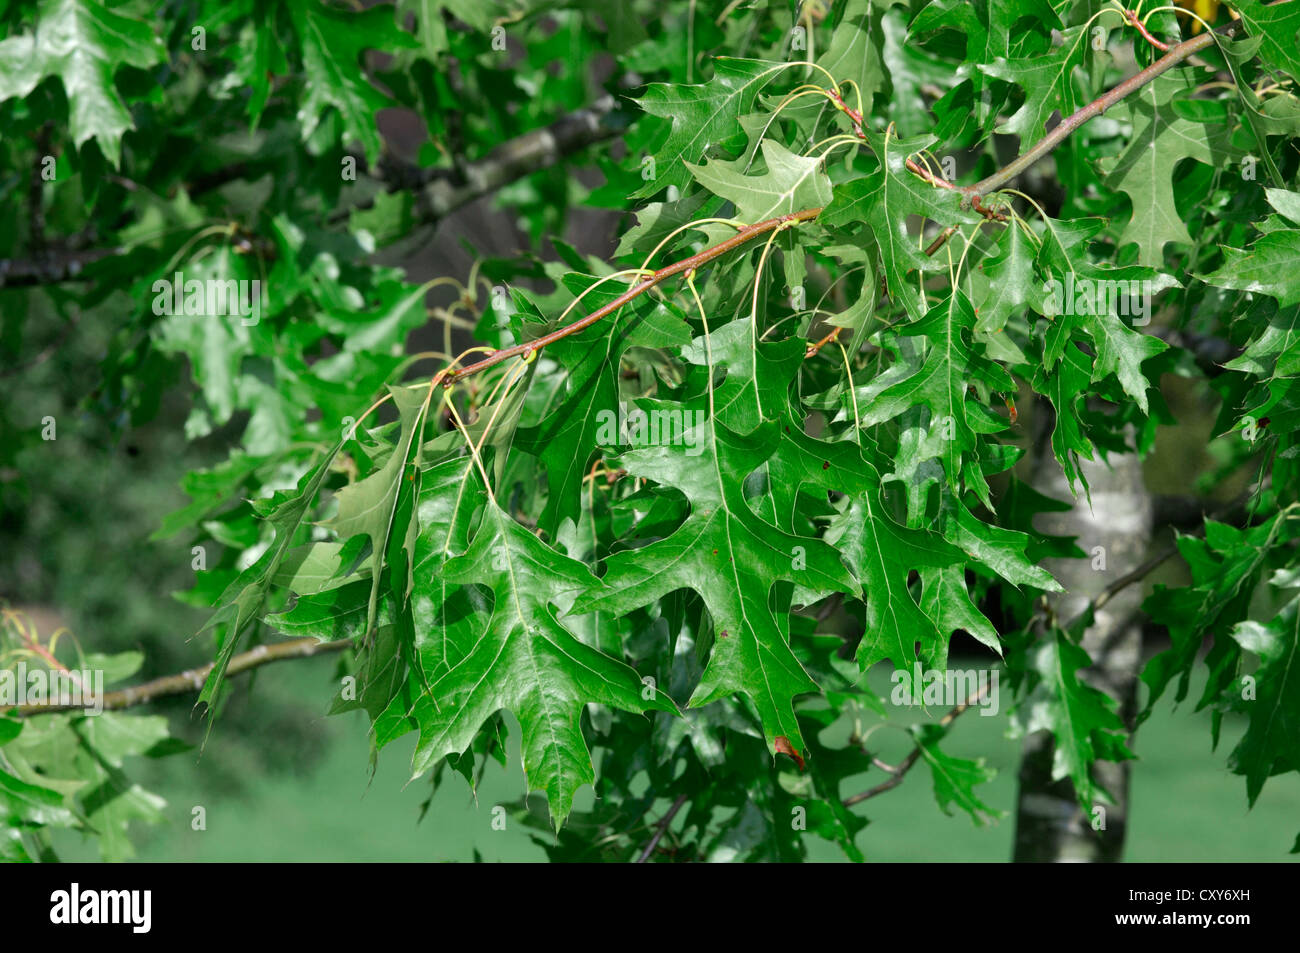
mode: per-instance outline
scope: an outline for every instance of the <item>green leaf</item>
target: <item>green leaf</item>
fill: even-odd
[[[24,823],[54,826],[78,825],[97,834],[101,856],[108,861],[126,860],[134,854],[128,835],[132,821],[160,822],[166,802],[128,778],[122,769],[127,758],[154,754],[168,738],[167,718],[106,711],[98,715],[66,714],[43,716],[38,723],[26,725],[23,734],[5,747],[5,757],[19,775],[18,779],[0,770],[0,828],[5,827],[5,809],[17,810]]]
[[[1061,591],[1062,587],[1045,569],[1029,562],[1024,554],[1030,541],[1028,534],[984,523],[975,517],[961,500],[952,495],[945,495],[942,499],[944,536],[952,543],[1013,585],[1030,585],[1046,591]]]
[[[941,633],[948,635],[961,629],[991,650],[1001,655],[1002,650],[997,631],[972,600],[966,584],[965,573],[961,565],[949,565],[941,567],[925,567],[918,570],[922,586],[920,607],[937,625]],[[946,666],[946,652],[942,656],[936,655],[934,666],[941,669]]]
[[[1139,246],[1139,264],[1163,268],[1165,244],[1172,242],[1190,244],[1193,240],[1176,206],[1172,177],[1177,164],[1186,157],[1216,167],[1226,159],[1227,127],[1178,118],[1170,105],[1175,98],[1192,94],[1199,82],[1191,69],[1174,69],[1163,74],[1127,98],[1111,114],[1132,124],[1132,133],[1126,150],[1113,160],[1104,163],[1108,185],[1129,195],[1133,212],[1120,238],[1120,246],[1135,241]]]
[[[583,481],[599,442],[615,433],[620,416],[619,387],[620,361],[628,347],[663,348],[690,342],[690,329],[675,308],[645,298],[623,307],[610,318],[553,344],[547,351],[568,370],[566,393],[540,424],[520,429],[515,440],[520,448],[538,457],[546,467],[548,492],[546,505],[539,517],[539,526],[552,535],[564,519],[578,520]],[[590,313],[616,300],[626,289],[609,281],[594,289],[596,277],[570,274],[563,281],[574,296],[582,295],[582,310]]]
[[[79,147],[87,140],[94,137],[105,157],[117,168],[120,164],[122,136],[134,123],[114,84],[114,75],[122,65],[146,70],[164,60],[165,49],[149,24],[117,12],[98,0],[40,0],[35,31],[0,40],[0,102],[29,95],[45,78],[58,77],[67,95],[70,109],[69,124],[74,144]]]
[[[1282,377],[1287,378],[1300,376],[1300,307],[1293,306],[1271,315],[1268,325],[1259,331],[1239,356],[1224,364],[1226,368],[1266,378]]]
[[[694,178],[713,193],[732,202],[741,221],[750,224],[811,208],[821,208],[831,201],[830,181],[819,168],[821,161],[817,156],[798,156],[772,140],[764,139],[760,145],[766,168],[762,174],[748,175],[743,173],[748,164],[743,160],[713,160],[703,166],[685,163]]]
[[[739,136],[738,117],[750,112],[760,91],[785,68],[786,64],[755,60],[720,57],[714,60],[715,72],[709,83],[698,85],[651,84],[637,102],[644,111],[665,121],[667,131],[662,144],[655,150],[653,172],[642,187],[632,193],[631,198],[646,198],[668,187],[684,188],[691,179],[686,163],[703,159],[710,148],[730,142]]]
[[[1206,539],[1179,534],[1176,545],[1191,574],[1191,585],[1176,587],[1157,585],[1142,606],[1152,621],[1169,629],[1171,647],[1150,660],[1140,676],[1151,690],[1142,717],[1146,718],[1173,678],[1180,679],[1176,698],[1180,702],[1187,694],[1192,667],[1207,633],[1226,628],[1225,623],[1245,618],[1273,546],[1295,536],[1290,523],[1276,514],[1258,526],[1240,529],[1206,519]],[[1199,706],[1203,707],[1218,695],[1228,679],[1210,678]]]
[[[524,767],[529,787],[546,793],[557,830],[569,813],[575,791],[596,778],[579,719],[586,704],[599,703],[626,711],[675,710],[670,698],[642,684],[634,670],[581,642],[557,617],[554,606],[572,594],[598,590],[600,585],[585,566],[554,551],[491,502],[467,552],[444,564],[441,574],[448,582],[489,586],[495,596],[491,617],[483,636],[466,655],[435,680],[414,713],[420,724],[420,737],[413,762],[414,777],[422,773],[441,757],[466,751],[481,726],[502,707],[513,712],[521,723]],[[420,578],[417,593],[431,581]]]
[[[776,423],[770,422],[741,437],[707,420],[693,430],[690,444],[630,450],[618,458],[630,474],[682,490],[692,506],[689,518],[669,537],[608,557],[603,588],[580,597],[573,610],[626,613],[679,589],[692,589],[702,597],[714,622],[715,640],[702,679],[689,700],[691,707],[700,707],[738,692],[748,695],[757,708],[769,746],[775,752],[776,738],[784,736],[797,752],[805,748],[792,705],[794,696],[817,689],[790,649],[787,638],[767,604],[773,583],[784,578],[813,592],[854,591],[857,587],[832,548],[822,541],[788,534],[756,518],[743,497],[743,482],[775,449]]]
[[[906,161],[910,155],[931,147],[936,141],[930,136],[901,140],[864,129],[864,135],[881,163],[880,167],[867,176],[856,178],[836,187],[833,200],[818,218],[826,226],[865,224],[870,228],[879,246],[891,297],[902,302],[911,318],[921,318],[923,305],[910,272],[932,270],[939,267],[939,262],[923,253],[915,236],[908,232],[908,220],[911,215],[930,220],[943,227],[978,221],[980,216],[961,208],[961,195],[957,191],[933,186],[906,170]]]
[[[873,13],[873,0],[848,0],[835,6],[839,19],[835,25],[830,44],[816,62],[841,83],[852,81],[851,90],[855,87],[860,92],[864,115],[871,115],[874,96],[884,85],[885,73],[882,57],[882,34],[879,13]],[[858,103],[856,93],[846,92],[848,102],[856,108]],[[825,78],[819,71],[811,80],[820,84],[825,83]]]
[[[985,767],[984,759],[971,760],[951,757],[940,750],[938,743],[945,732],[936,725],[916,725],[911,729],[922,757],[931,770],[935,798],[941,810],[950,816],[954,805],[968,813],[977,825],[984,826],[1006,813],[989,807],[974,792],[975,786],[991,781],[996,775],[996,770]]]
[[[75,816],[63,806],[63,797],[59,792],[23,781],[0,769],[0,807],[4,808],[0,819],[0,825],[7,828],[19,825],[48,825],[69,826],[75,823]]]
[[[1265,193],[1270,205],[1293,222],[1300,226],[1300,192],[1291,191],[1278,188],[1266,188]]]
[[[1254,673],[1254,691],[1238,707],[1247,711],[1249,721],[1245,734],[1232,753],[1230,761],[1234,771],[1246,776],[1248,799],[1253,806],[1269,776],[1300,769],[1300,598],[1292,599],[1270,622],[1263,623],[1247,619],[1236,624],[1230,635],[1241,647],[1259,658],[1261,667]]]
[[[420,434],[423,430],[429,393],[427,388],[389,387],[389,393],[399,413],[401,432],[399,440],[382,468],[364,479],[343,488],[338,492],[338,513],[324,524],[345,539],[363,535],[370,539],[372,550],[364,563],[370,567],[372,583],[367,615],[367,635],[376,620],[381,585],[380,578],[391,538],[402,540],[402,548],[410,565],[417,527],[412,519],[403,524],[397,519],[399,498],[403,480],[413,479],[411,464],[419,465]],[[403,587],[408,594],[412,584],[407,573]]]
[[[341,12],[313,0],[291,0],[289,7],[301,46],[305,83],[297,106],[304,141],[312,136],[329,107],[339,110],[345,138],[360,141],[367,159],[372,165],[378,159],[382,144],[375,116],[376,111],[391,105],[390,100],[367,77],[358,60],[367,49],[391,54],[395,50],[417,48],[417,40],[396,26],[392,5],[375,6],[360,12]]]
[[[1042,681],[1043,702],[1033,707],[1027,730],[1049,729],[1055,741],[1051,777],[1055,781],[1069,776],[1081,804],[1089,810],[1097,803],[1099,790],[1091,776],[1091,764],[1098,759],[1117,761],[1134,757],[1126,745],[1127,732],[1117,711],[1118,703],[1108,695],[1080,680],[1078,672],[1093,665],[1089,654],[1057,630],[1037,650],[1034,667]]]
[[[1043,312],[1052,322],[1045,335],[1044,367],[1052,370],[1075,338],[1075,331],[1084,330],[1090,337],[1096,354],[1090,380],[1095,383],[1114,373],[1123,388],[1145,415],[1149,409],[1147,390],[1151,386],[1141,369],[1142,363],[1167,349],[1168,345],[1158,337],[1131,328],[1120,319],[1120,312],[1128,311],[1129,320],[1149,322],[1156,295],[1169,288],[1182,286],[1172,275],[1139,265],[1104,267],[1090,263],[1083,252],[1087,235],[1098,222],[1069,223],[1079,229],[1073,234],[1061,227],[1067,223],[1050,221],[1037,257],[1037,266],[1049,279],[1044,286]]]
[[[613,255],[618,258],[637,252],[648,254],[654,250],[675,231],[700,217],[707,217],[706,206],[718,201],[702,191],[694,191],[674,201],[651,203],[635,212],[637,224],[623,232]]]
[[[1288,72],[1293,79],[1300,81],[1300,56],[1296,53],[1300,45],[1300,9],[1287,2],[1264,3],[1260,0],[1238,0],[1231,6],[1246,24],[1251,37],[1260,37],[1259,55],[1269,65]]]
[[[1021,153],[1030,148],[1045,135],[1047,122],[1056,111],[1066,117],[1081,106],[1074,79],[1074,70],[1083,64],[1088,47],[1088,25],[1080,25],[1062,31],[1060,43],[1045,52],[1018,59],[998,59],[977,65],[983,73],[1020,86],[1024,92],[1024,101],[1020,108],[996,130],[1000,133],[1019,135]]]
[[[974,451],[978,434],[990,434],[1006,429],[1006,420],[994,414],[969,392],[975,384],[997,393],[1015,393],[1014,379],[999,365],[982,356],[970,340],[976,317],[968,297],[958,289],[928,311],[923,320],[905,326],[901,332],[927,348],[920,363],[900,361],[857,390],[856,401],[861,425],[869,426],[893,419],[918,407],[928,408],[930,415],[922,447],[916,451],[923,458],[939,456],[949,481],[956,482],[961,476],[963,455]]]
[[[1300,230],[1277,230],[1259,237],[1249,250],[1223,247],[1225,262],[1212,273],[1197,277],[1215,286],[1274,297],[1283,308],[1300,303],[1300,283],[1293,279],[1300,265]]]
[[[1050,445],[1067,478],[1072,492],[1077,492],[1074,485],[1081,482],[1087,486],[1080,467],[1080,459],[1093,459],[1093,446],[1086,433],[1080,415],[1080,409],[1086,400],[1092,373],[1087,356],[1079,347],[1071,345],[1066,347],[1060,360],[1052,370],[1036,369],[1033,380],[1034,390],[1050,399],[1055,414]]]
[[[901,527],[888,516],[881,500],[878,485],[857,496],[828,527],[827,540],[841,551],[859,582],[865,607],[863,634],[855,655],[862,671],[888,658],[897,669],[910,669],[917,660],[935,669],[945,664],[951,628],[944,628],[941,620],[918,604],[909,591],[908,578],[912,570],[935,570],[957,563],[962,553],[933,533]]]
[[[1033,255],[1021,228],[1012,223],[998,236],[998,253],[979,264],[979,270],[987,280],[987,287],[982,297],[977,298],[975,338],[987,343],[991,336],[1001,333],[1012,315],[1022,313],[1026,305],[1035,299],[1032,289],[1033,271]]]
[[[342,445],[342,439],[303,481],[296,495],[265,503],[265,517],[275,531],[275,541],[252,567],[236,581],[236,586],[242,585],[232,599],[227,592],[221,604],[201,630],[217,629],[219,650],[213,667],[205,680],[196,704],[211,707],[225,674],[226,669],[240,643],[243,631],[262,611],[273,579]]]

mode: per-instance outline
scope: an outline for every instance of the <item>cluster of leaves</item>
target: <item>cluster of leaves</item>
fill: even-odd
[[[141,756],[155,758],[175,753],[188,747],[170,737],[165,716],[113,711],[95,711],[93,705],[86,710],[49,714],[33,720],[0,715],[0,859],[6,862],[59,859],[50,833],[61,828],[75,831],[94,840],[104,861],[128,860],[134,853],[129,835],[132,822],[160,823],[167,802],[130,779],[124,771],[126,759]],[[0,661],[7,687],[6,694],[28,691],[26,680],[20,688],[19,680],[51,671],[63,632],[52,632],[43,643],[30,618],[7,609],[0,630]],[[84,682],[84,673],[99,673],[105,686],[133,678],[144,660],[139,652],[108,656],[83,652],[75,645],[77,659],[65,667],[91,691],[104,686]],[[33,704],[50,701],[33,697]]]
[[[975,788],[990,772],[941,750],[942,733],[885,709],[866,679],[879,662],[906,673],[945,669],[955,632],[991,666],[1005,654],[1019,724],[1054,735],[1057,778],[1069,778],[1085,808],[1105,799],[1092,765],[1132,757],[1114,700],[1087,683],[1080,625],[1044,612],[1039,596],[1061,588],[1040,562],[1083,552],[1033,529],[1034,516],[1062,505],[1035,493],[1013,470],[1025,452],[1015,409],[1037,396],[1054,411],[1050,447],[1078,493],[1088,493],[1079,462],[1126,450],[1147,454],[1173,418],[1158,387],[1162,374],[1200,379],[1219,396],[1220,472],[1256,474],[1248,519],[1180,540],[1192,584],[1154,592],[1145,609],[1173,638],[1144,674],[1152,705],[1172,680],[1183,698],[1204,637],[1214,638],[1203,705],[1250,717],[1232,761],[1254,799],[1268,776],[1300,768],[1295,526],[1300,286],[1287,277],[1300,253],[1300,193],[1288,189],[1297,165],[1300,4],[1233,3],[1240,25],[1077,130],[1051,156],[1060,196],[987,189],[978,202],[943,178],[971,185],[1042,141],[1054,114],[1069,114],[1161,56],[1114,5],[1084,0],[861,0],[698,13],[694,4],[588,3],[425,3],[353,13],[313,1],[179,4],[162,38],[128,5],[55,0],[10,7],[0,53],[0,111],[33,136],[50,115],[66,128],[43,227],[110,238],[119,252],[87,267],[95,292],[76,301],[89,314],[126,314],[100,395],[106,409],[148,416],[171,358],[187,358],[199,394],[186,429],[194,439],[224,431],[235,448],[226,462],[186,480],[193,502],[162,524],[225,548],[187,598],[212,604],[217,663],[199,700],[219,703],[226,664],[256,631],[354,643],[334,711],[366,710],[375,750],[416,735],[413,774],[458,772],[473,784],[490,759],[504,760],[512,713],[530,790],[545,792],[550,826],[561,827],[586,783],[599,799],[547,847],[557,857],[635,855],[655,803],[687,805],[671,845],[676,858],[792,859],[806,855],[805,828],[861,857],[848,787],[880,777],[864,741],[878,723],[901,728],[931,771],[939,807],[990,817]],[[392,104],[415,111],[430,134],[417,163],[442,170],[593,98],[591,77],[552,65],[608,51],[619,64],[608,84],[638,83],[619,149],[596,157],[606,181],[584,201],[634,215],[610,263],[553,239],[560,261],[484,261],[440,321],[477,314],[476,338],[513,356],[409,381],[405,338],[426,320],[426,289],[366,260],[377,245],[418,231],[419,199],[347,179],[348,161],[381,164],[377,111]],[[154,282],[181,271],[187,279],[261,279],[272,292],[258,322],[152,312]],[[582,187],[552,170],[505,193],[535,239],[556,231]],[[1224,337],[1241,354],[1210,380],[1187,352],[1132,321],[1135,301],[1150,305],[1154,327]],[[692,263],[613,306],[650,269],[693,256]],[[66,303],[40,287],[15,293],[16,312]],[[535,350],[527,345],[600,308],[606,317]],[[1188,21],[1159,11],[1146,27],[1176,44]],[[12,167],[31,168],[34,151],[14,136],[2,146]],[[0,196],[20,221],[24,195],[13,182]],[[12,246],[31,247],[35,223]]]

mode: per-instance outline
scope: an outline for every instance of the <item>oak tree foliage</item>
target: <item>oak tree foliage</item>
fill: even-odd
[[[1058,506],[1023,483],[1029,416],[1051,415],[1049,447],[1082,500],[1090,492],[1079,463],[1126,450],[1148,456],[1175,420],[1161,382],[1182,377],[1213,405],[1212,465],[1187,480],[1210,501],[1246,486],[1240,519],[1208,518],[1176,539],[1187,582],[1155,585],[1142,611],[1171,641],[1142,671],[1146,711],[1206,685],[1193,707],[1247,719],[1227,759],[1252,803],[1272,776],[1300,770],[1300,192],[1299,3],[1228,0],[1212,22],[1092,0],[822,0],[741,4],[464,0],[353,6],[319,0],[18,0],[0,7],[0,107],[4,362],[21,366],[72,316],[108,329],[101,364],[84,370],[86,410],[129,426],[148,421],[179,379],[190,405],[186,437],[221,441],[226,458],[186,477],[187,507],[154,519],[159,536],[180,534],[211,554],[187,599],[212,607],[201,641],[216,660],[197,698],[215,719],[233,657],[294,637],[345,643],[333,711],[365,710],[376,756],[406,735],[416,739],[412,774],[459,785],[518,749],[532,798],[514,805],[555,859],[635,859],[670,802],[684,805],[656,858],[799,859],[809,832],[870,857],[861,792],[889,778],[871,752],[875,730],[905,734],[942,810],[993,819],[978,790],[991,770],[943,750],[958,720],[922,728],[920,710],[885,705],[866,675],[878,663],[908,674],[947,671],[951,646],[1003,672],[1001,712],[1023,731],[1046,730],[1084,809],[1108,801],[1092,767],[1140,755],[1113,700],[1088,682],[1083,619],[1057,618],[1042,597],[1061,588],[1041,560],[1086,550],[1035,530],[1034,516]],[[0,716],[0,852],[22,859],[50,826],[85,826],[119,857],[127,820],[157,813],[156,799],[118,777],[123,756],[148,753],[166,733],[154,716]],[[480,190],[519,224],[534,248],[422,286],[374,255],[427,237],[458,190]],[[503,146],[585,109],[583,141],[551,135],[553,153],[487,183]],[[573,211],[604,208],[617,226],[608,255],[584,255],[560,239]],[[1017,169],[1063,120],[1146,69],[1155,73]],[[393,108],[418,116],[426,133],[417,155],[395,156],[380,131]],[[40,439],[37,408],[7,407],[4,455]],[[85,798],[93,771],[123,788],[109,807]],[[408,339],[432,325],[444,348],[413,355]],[[1220,339],[1229,359],[1198,362],[1193,341]],[[258,290],[212,310],[210,287]],[[454,353],[468,327],[480,349]]]

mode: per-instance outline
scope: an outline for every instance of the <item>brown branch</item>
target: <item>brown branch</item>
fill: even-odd
[[[976,184],[961,188],[975,203],[983,195],[1002,187],[1050,153],[1073,132],[1090,120],[1100,115],[1168,70],[1214,43],[1217,37],[1232,37],[1243,28],[1239,21],[1234,21],[1213,32],[1208,32],[1172,47],[1167,54],[1149,66],[1125,80],[1060,122],[1036,145],[1004,167]]]
[[[615,137],[620,130],[605,121],[616,105],[614,97],[606,93],[588,107],[564,115],[547,126],[527,132],[498,146],[482,159],[451,170],[426,170],[387,156],[382,158],[375,176],[385,183],[389,192],[417,190],[416,219],[420,224],[433,224],[457,209],[530,174],[555,165],[590,145]],[[334,223],[346,219],[351,212],[350,208],[339,210],[329,218]],[[365,209],[374,202],[359,202],[354,208]]]
[[[844,329],[841,327],[835,327],[832,331],[819,340],[809,345],[805,352],[805,359],[810,358],[818,354],[820,350],[829,344],[837,341],[840,334]]]
[[[1094,612],[1102,608],[1117,594],[1132,584],[1140,581],[1178,552],[1177,546],[1170,546],[1139,565],[1113,582],[1097,595],[1083,611]],[[1082,612],[1074,621],[1082,617]]]
[[[875,764],[891,776],[874,787],[844,799],[843,803],[847,808],[890,790],[900,785],[907,774],[920,758],[921,748],[919,743],[898,766],[894,767],[883,764],[877,758],[872,759]],[[978,704],[989,689],[987,682],[964,702],[957,705],[944,715],[937,724],[945,732],[957,718],[970,708]]]
[[[687,798],[686,794],[680,794],[661,820],[657,823],[655,832],[638,857],[635,863],[645,863],[653,853],[656,847],[677,813],[684,804]]]
[[[1177,546],[1170,546],[1151,557],[1114,581],[1088,603],[1064,628],[1068,631],[1085,618],[1088,613],[1097,612],[1121,591],[1134,583],[1139,582],[1170,558],[1180,552]],[[1221,521],[1227,518],[1235,522],[1246,519],[1246,506],[1251,496],[1250,491],[1240,495],[1236,500],[1221,507],[1213,513],[1202,515],[1199,528],[1192,535],[1205,532],[1205,520]]]
[[[458,380],[478,373],[515,356],[530,358],[535,352],[548,345],[588,327],[617,310],[630,301],[653,288],[669,277],[693,271],[764,234],[814,219],[823,209],[813,208],[784,215],[747,226],[723,241],[697,254],[661,268],[614,300],[571,324],[532,341],[497,350],[475,363],[444,376],[443,386],[450,386]]]
[[[568,114],[545,127],[532,130],[502,144],[481,160],[466,165],[463,170],[426,170],[386,157],[370,175],[392,191],[417,190],[417,218],[421,224],[432,224],[461,207],[530,174],[549,167],[595,143],[615,137],[620,130],[605,121],[616,105],[613,97],[605,94],[590,106]],[[0,287],[25,287],[54,284],[78,279],[88,264],[124,253],[121,247],[46,252],[32,259],[0,259]],[[189,191],[193,194],[217,188],[246,174],[251,166],[241,161],[206,174],[192,181]],[[374,200],[364,200],[330,215],[331,224],[346,219],[354,208],[367,209]]]
[[[1123,17],[1129,24],[1137,29],[1144,39],[1145,39],[1153,46],[1163,52],[1167,52],[1170,48],[1169,44],[1164,43],[1152,35],[1148,30],[1143,22],[1135,11],[1126,9],[1123,12]]]
[[[209,663],[187,671],[163,677],[135,686],[104,694],[102,701],[104,710],[119,710],[147,703],[161,697],[198,692],[216,663]],[[278,643],[264,644],[232,657],[225,672],[228,678],[272,662],[309,657],[352,647],[350,640],[319,642],[313,638],[303,638]],[[54,713],[71,710],[79,710],[81,706],[50,704],[30,704],[16,707],[4,713],[24,717]]]

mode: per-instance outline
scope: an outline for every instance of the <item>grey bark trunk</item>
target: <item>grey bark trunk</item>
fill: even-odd
[[[1091,507],[1082,491],[1070,511],[1040,515],[1035,524],[1041,532],[1075,537],[1089,559],[1049,560],[1045,565],[1066,589],[1048,599],[1057,617],[1065,624],[1114,581],[1141,563],[1147,554],[1152,528],[1152,499],[1145,486],[1140,460],[1135,454],[1111,455],[1105,463],[1083,461],[1082,469],[1091,488]],[[1115,805],[1104,805],[1104,829],[1094,830],[1094,816],[1079,805],[1070,780],[1051,781],[1053,742],[1050,734],[1041,730],[1026,737],[1021,761],[1014,855],[1015,862],[1116,862],[1122,858],[1128,810],[1129,763],[1098,762],[1094,770],[1095,779],[1116,799]],[[1125,722],[1132,731],[1137,697],[1137,678],[1141,655],[1140,587],[1132,586],[1122,590],[1099,610],[1082,643],[1095,664],[1080,677],[1117,700]],[[1067,501],[1071,499],[1069,486],[1046,441],[1055,418],[1051,407],[1040,401],[1035,410],[1036,450],[1031,481],[1040,492]],[[1098,553],[1104,553],[1105,569],[1093,568]]]

